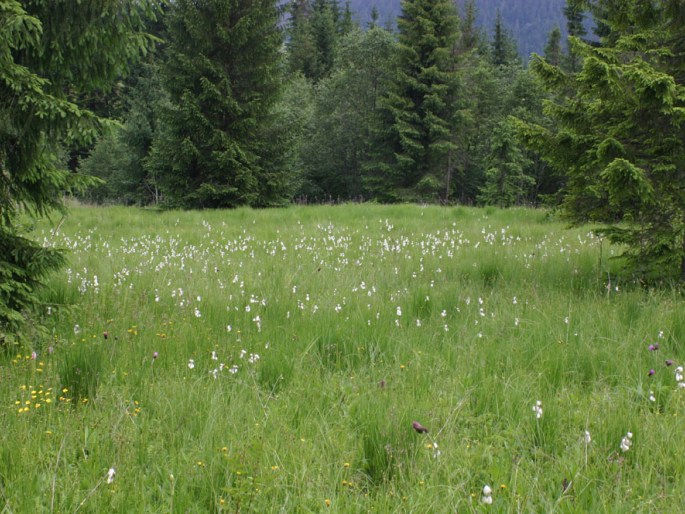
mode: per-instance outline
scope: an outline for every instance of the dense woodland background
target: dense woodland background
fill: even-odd
[[[246,203],[255,206],[277,205],[293,200],[304,202],[361,200],[523,204],[538,204],[557,192],[564,181],[516,139],[509,116],[543,122],[542,101],[546,97],[541,84],[527,69],[508,19],[522,36],[522,41],[567,68],[575,66],[564,47],[569,20],[559,2],[545,2],[544,8],[534,2],[499,5],[493,2],[406,2],[418,9],[398,24],[399,2],[379,2],[377,6],[331,0],[294,0],[287,3],[262,2],[261,29],[250,43],[235,34],[218,34],[223,2],[210,2],[203,10],[180,1],[149,22],[149,31],[160,39],[156,48],[126,81],[118,82],[113,90],[88,99],[89,106],[103,115],[121,120],[122,126],[105,135],[95,146],[71,149],[71,166],[107,182],[85,194],[88,201],[195,207],[229,207]],[[416,62],[409,62],[405,51],[424,37],[411,27],[421,19],[430,19],[435,39]],[[247,124],[235,124],[217,131],[217,109],[222,117],[251,119]],[[439,74],[418,79],[426,83],[412,86],[412,74],[432,69]],[[433,87],[438,104],[427,106],[418,98]],[[404,114],[416,113],[423,120],[401,120]],[[410,155],[407,133],[419,147]],[[265,136],[269,143],[259,149],[252,145]],[[219,140],[227,137],[232,141],[230,153]],[[232,77],[224,70],[245,68]],[[242,101],[245,94],[262,103]],[[271,82],[278,72],[286,80]],[[223,162],[215,159],[220,146]],[[269,28],[279,24],[281,33]],[[250,133],[255,128],[269,133]]]
[[[561,29],[563,37],[567,36],[566,21],[564,14],[565,0],[476,0],[475,5],[477,10],[476,23],[492,36],[498,11],[500,13],[504,24],[517,44],[520,55],[526,61],[532,52],[543,53],[549,32],[557,26]],[[350,5],[356,19],[365,24],[370,22],[372,10],[375,6],[379,14],[379,20],[383,26],[396,27],[396,19],[401,13],[401,0],[350,0]],[[457,0],[457,4],[462,10],[466,4],[466,0]]]

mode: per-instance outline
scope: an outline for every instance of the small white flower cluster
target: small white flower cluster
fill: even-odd
[[[218,379],[220,373],[226,370],[231,374],[234,375],[239,371],[240,367],[236,364],[228,365],[221,361],[218,366],[209,370],[209,374],[215,379]],[[256,365],[261,358],[260,354],[254,353],[250,353],[246,350],[242,349],[239,355],[239,359],[245,359],[249,364]],[[212,361],[220,361],[219,355],[216,351],[211,351],[210,357]],[[187,365],[190,370],[195,369],[196,363],[194,359],[189,359]],[[270,345],[267,341],[264,348],[268,349]]]
[[[116,473],[115,469],[116,468],[112,467],[108,470],[107,475],[107,484],[112,484],[114,480]]]
[[[679,388],[685,388],[685,378],[683,374],[684,370],[683,371],[683,366],[678,366],[675,370],[675,379]]]
[[[492,490],[490,486],[486,484],[482,489],[482,493],[481,502],[489,505],[493,503],[492,494]]]
[[[532,408],[533,412],[535,413],[536,419],[540,419],[541,418],[543,414],[542,403],[539,399]]]
[[[623,437],[621,441],[620,447],[623,452],[626,452],[631,448],[632,444],[632,439],[633,435],[632,432],[627,432],[626,436]]]
[[[592,440],[590,432],[587,430],[585,430],[584,435],[584,440],[586,445],[590,444]]]

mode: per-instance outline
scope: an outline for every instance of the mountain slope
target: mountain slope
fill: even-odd
[[[478,24],[488,33],[492,33],[498,9],[501,14],[506,28],[518,44],[519,53],[526,59],[532,52],[542,53],[549,33],[557,24],[565,35],[566,23],[563,13],[565,0],[475,0],[478,11]],[[401,11],[400,0],[350,0],[350,5],[358,20],[365,25],[370,19],[370,13],[374,6],[379,10],[379,24],[384,25],[394,25],[394,21]],[[457,0],[459,7],[463,6],[465,0]],[[340,1],[340,5],[344,5],[344,1]]]

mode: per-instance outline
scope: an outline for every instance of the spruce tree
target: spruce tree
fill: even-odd
[[[458,76],[455,53],[459,39],[459,20],[454,3],[450,0],[402,0],[402,13],[398,20],[399,61],[394,86],[385,103],[391,125],[389,132],[394,156],[392,164],[384,163],[376,169],[377,179],[390,181],[398,191],[400,197],[433,200],[446,197],[450,174],[450,159],[454,150],[455,116],[457,109]]]
[[[560,28],[557,26],[549,33],[548,40],[544,50],[544,56],[547,62],[554,66],[558,66],[561,64],[563,55],[561,45],[561,36],[562,36]]]
[[[281,55],[282,35],[278,28],[279,14],[275,0],[210,0],[200,3],[190,0],[177,0],[172,6],[167,16],[168,43],[163,71],[166,88],[170,96],[170,105],[163,117],[164,127],[153,143],[148,163],[149,172],[159,175],[166,205],[190,208],[212,208],[281,203],[287,181],[264,157],[274,149],[265,136],[272,120],[272,109],[281,90]]]
[[[605,224],[599,232],[625,248],[624,256],[635,271],[642,276],[676,276],[685,281],[685,134],[684,130],[685,86],[683,79],[685,64],[685,46],[682,42],[685,20],[682,3],[676,0],[665,0],[647,5],[638,0],[622,0],[607,11],[606,22],[610,29],[610,37],[603,38],[599,49],[572,37],[572,44],[584,62],[578,74],[568,74],[540,59],[533,60],[533,68],[550,89],[557,94],[557,100],[547,105],[546,110],[556,123],[556,128],[548,129],[532,124],[522,124],[522,132],[532,146],[539,149],[550,163],[568,175],[563,207],[570,220],[578,224],[588,222]]]
[[[587,34],[587,32],[584,26],[585,14],[584,10],[585,8],[584,2],[580,2],[577,0],[567,0],[564,10],[564,14],[567,21],[567,29],[569,37],[581,38]],[[579,71],[581,65],[580,58],[572,45],[569,45],[564,63],[566,69],[573,73]]]
[[[378,25],[379,13],[378,9],[376,5],[373,5],[371,10],[370,17],[369,28],[372,28]]]
[[[535,179],[525,173],[526,169],[531,163],[524,154],[519,146],[513,123],[505,118],[496,124],[492,134],[490,152],[487,161],[487,167],[485,173],[485,184],[479,196],[479,202],[486,204],[495,204],[501,207],[508,207],[514,205],[519,205],[529,198]]]
[[[313,6],[312,14],[309,20],[315,51],[315,66],[311,78],[316,82],[329,75],[333,67],[338,41],[337,19],[339,15],[337,3],[332,3],[331,0],[315,0]]]
[[[300,73],[308,78],[312,78],[315,74],[317,54],[309,19],[311,15],[311,6],[309,0],[293,0],[289,5],[288,10],[290,15],[287,27],[288,69],[292,74]]]
[[[497,9],[492,45],[492,61],[495,66],[505,66],[518,62],[518,53],[515,42],[506,29],[500,11]]]
[[[30,310],[38,303],[36,288],[49,273],[63,263],[63,255],[28,238],[21,228],[19,217],[23,213],[35,217],[44,216],[55,210],[64,210],[63,195],[81,188],[90,183],[87,179],[68,171],[60,158],[65,147],[79,143],[85,144],[94,141],[104,121],[76,103],[76,99],[86,97],[94,90],[109,90],[114,79],[126,73],[133,62],[153,45],[144,32],[144,17],[152,14],[152,3],[139,0],[86,0],[73,4],[48,0],[25,2],[6,0],[0,3],[0,137],[0,344],[10,341]]]
[[[464,7],[464,13],[461,22],[461,47],[462,51],[467,51],[476,49],[482,44],[482,35],[476,24],[477,12],[475,0],[468,0]]]

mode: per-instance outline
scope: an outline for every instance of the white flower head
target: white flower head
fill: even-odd
[[[532,408],[533,412],[535,413],[536,419],[540,419],[541,418],[543,414],[542,403],[539,399]]]
[[[584,434],[584,438],[585,444],[590,444],[592,440],[590,432],[587,430],[585,430]]]
[[[194,359],[189,359],[188,364],[188,368],[190,369],[194,369],[195,365]]]
[[[482,490],[482,494],[481,501],[482,503],[490,505],[493,501],[492,496],[492,490],[490,486],[486,484],[483,488]]]
[[[116,471],[114,467],[110,467],[107,473],[107,484],[109,484],[113,483],[116,473]]]
[[[399,316],[397,317],[402,316],[402,310],[400,306],[399,305],[396,309],[396,315]]]
[[[623,452],[627,452],[630,448],[632,445],[632,439],[633,435],[632,432],[627,432],[626,436],[623,437],[621,443],[620,447]]]

